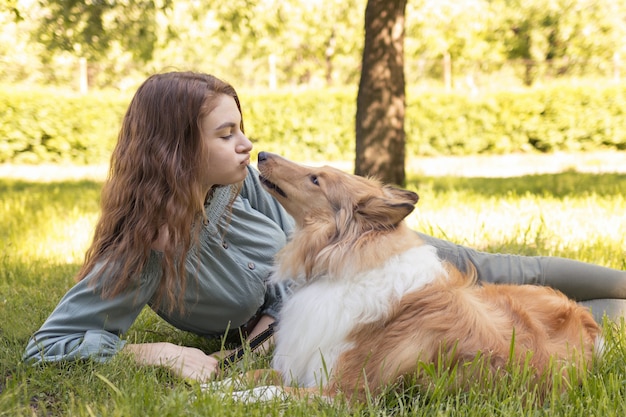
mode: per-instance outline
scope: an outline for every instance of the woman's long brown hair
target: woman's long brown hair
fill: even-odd
[[[158,305],[163,302],[171,312],[176,306],[183,311],[182,298],[186,285],[185,260],[192,246],[197,243],[201,222],[206,220],[204,209],[205,191],[200,181],[201,176],[207,169],[200,126],[202,118],[215,108],[216,98],[224,94],[232,96],[241,112],[238,96],[232,86],[210,75],[190,72],[171,72],[151,76],[137,90],[124,117],[117,144],[112,154],[109,173],[101,194],[101,215],[95,229],[94,239],[85,256],[85,261],[77,276],[77,282],[89,274],[98,262],[105,261],[106,265],[95,278],[103,280],[103,297],[114,297],[138,282],[140,275],[148,260],[152,247],[163,225],[170,234],[163,251],[162,276],[154,301]]]

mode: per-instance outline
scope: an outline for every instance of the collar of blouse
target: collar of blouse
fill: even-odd
[[[230,186],[222,186],[215,188],[210,198],[205,205],[205,209],[208,220],[207,228],[211,233],[215,233],[219,230],[217,228],[219,221],[223,216],[229,205],[232,198],[233,187],[229,185]]]

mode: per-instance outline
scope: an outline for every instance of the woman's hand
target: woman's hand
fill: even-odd
[[[192,379],[200,382],[204,382],[212,378],[218,370],[218,359],[212,356],[208,355],[196,348],[180,346],[171,343],[163,342],[158,343],[132,344],[126,344],[122,351],[129,352],[139,364],[148,365],[164,366],[172,370],[176,375],[185,379]]]

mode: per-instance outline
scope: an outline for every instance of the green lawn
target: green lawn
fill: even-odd
[[[138,367],[122,355],[105,364],[82,362],[31,367],[21,363],[21,355],[29,337],[42,323],[72,283],[98,216],[98,201],[101,183],[93,181],[74,181],[43,183],[0,179],[0,415],[155,416],[247,416],[383,415],[536,416],[626,416],[626,347],[623,324],[606,323],[607,355],[581,382],[562,393],[556,391],[543,403],[533,401],[534,393],[525,390],[523,373],[511,375],[493,386],[455,394],[445,393],[446,370],[432,370],[437,380],[429,387],[405,386],[401,394],[390,394],[354,408],[341,404],[306,403],[297,401],[242,404],[223,398],[217,393],[204,393],[160,368]],[[626,270],[626,175],[605,174],[597,175],[567,172],[562,174],[489,179],[409,176],[409,187],[421,195],[418,208],[409,219],[411,226],[427,233],[490,251],[563,256]],[[195,346],[210,351],[219,347],[219,342],[210,342],[174,329],[146,309],[126,337],[136,340],[164,340]],[[268,358],[249,355],[240,367],[247,368],[267,366]]]

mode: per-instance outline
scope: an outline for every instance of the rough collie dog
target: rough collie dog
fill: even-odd
[[[537,286],[477,284],[473,276],[464,274],[438,258],[435,248],[426,244],[403,222],[418,200],[417,194],[327,167],[315,168],[298,165],[274,154],[261,152],[257,159],[263,185],[295,219],[297,229],[276,259],[275,281],[289,283],[292,292],[284,302],[277,327],[272,367],[280,372],[286,385],[321,391],[322,395],[331,397],[340,392],[352,399],[362,400],[366,394],[376,395],[387,386],[410,374],[426,384],[423,364],[442,364],[457,368],[458,388],[480,375],[494,376],[509,366],[529,365],[538,379],[551,368],[567,375],[567,369],[586,370],[601,339],[601,331],[589,311],[553,289]],[[478,356],[483,360],[479,369],[463,366],[474,362]]]

